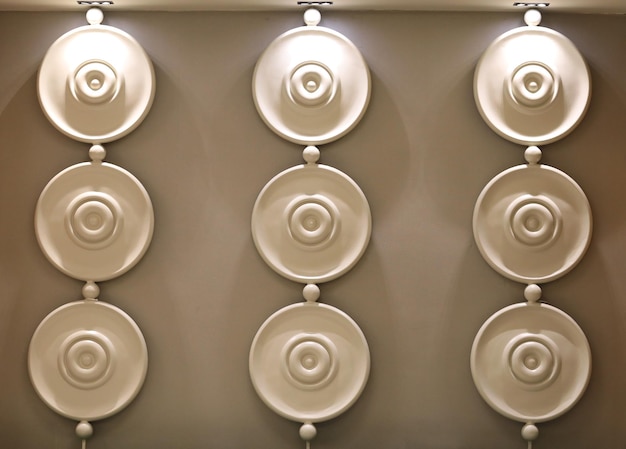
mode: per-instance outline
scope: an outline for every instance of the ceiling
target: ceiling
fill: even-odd
[[[442,11],[510,11],[520,9],[513,6],[513,0],[333,0],[333,6],[322,6],[321,9],[353,10],[387,10]],[[247,10],[278,10],[303,9],[296,0],[113,0],[114,5],[104,7],[105,9],[126,10],[185,11],[194,10],[218,11]],[[549,11],[561,12],[626,14],[626,0],[545,0],[550,3]],[[0,0],[0,10],[29,11],[64,10],[86,9],[88,7],[79,5],[76,0]]]

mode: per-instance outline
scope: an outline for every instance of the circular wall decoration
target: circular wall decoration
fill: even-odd
[[[369,350],[365,337],[358,326],[347,314],[329,305],[311,302],[293,304],[276,312],[265,321],[258,331],[251,346],[249,362],[250,374],[255,390],[267,406],[283,417],[300,422],[321,422],[337,416],[349,408],[359,397],[367,381],[370,363]]]
[[[363,254],[368,244],[371,232],[371,216],[368,203],[362,191],[352,179],[337,169],[319,164],[304,164],[287,169],[270,180],[258,195],[252,214],[252,235],[257,249],[267,264],[280,274],[296,282],[311,283],[325,282],[337,278],[352,268]]]
[[[28,356],[28,367],[32,383],[39,396],[51,409],[68,418],[79,420],[97,420],[113,415],[128,405],[135,397],[143,384],[147,369],[147,349],[142,333],[136,324],[125,312],[114,306],[100,301],[85,300],[66,304],[53,311],[40,323],[31,340]]]
[[[299,144],[314,145],[326,143],[342,137],[358,123],[367,108],[370,95],[370,77],[367,65],[358,49],[343,35],[327,28],[316,26],[305,26],[290,30],[276,38],[267,48],[258,60],[253,76],[253,96],[256,107],[263,120],[275,133],[288,140]]]
[[[478,109],[484,120],[493,130],[504,138],[517,143],[528,145],[546,144],[555,141],[571,132],[583,118],[589,104],[591,89],[590,75],[585,61],[572,42],[560,33],[548,28],[537,26],[526,26],[513,29],[499,36],[484,52],[477,65],[474,80],[474,95]]]
[[[76,140],[92,143],[100,143],[112,141],[126,135],[137,127],[147,114],[152,104],[155,90],[155,78],[151,61],[143,49],[132,36],[116,28],[103,25],[87,25],[70,31],[55,41],[46,53],[40,68],[38,78],[38,94],[42,109],[52,124],[61,132]]]
[[[474,237],[481,254],[491,267],[507,278],[524,283],[541,283],[556,279],[567,273],[582,259],[591,239],[592,221],[590,206],[583,191],[573,179],[556,168],[540,164],[515,166],[500,173],[490,181],[480,194],[475,206],[473,220]]]
[[[154,217],[151,201],[142,184],[129,172],[113,164],[96,162],[85,162],[67,168],[54,177],[43,190],[38,201],[35,214],[35,231],[41,249],[52,264],[67,275],[82,280],[101,281],[117,277],[130,269],[141,259],[148,247],[152,237]]]
[[[561,310],[543,303],[521,303],[509,306],[495,313],[483,324],[474,341],[471,353],[471,369],[474,382],[483,399],[493,408],[503,415],[520,422],[542,422],[558,417],[573,407],[585,391],[591,372],[591,353],[586,337],[574,320]]]

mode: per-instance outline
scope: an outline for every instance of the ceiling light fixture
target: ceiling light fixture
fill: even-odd
[[[333,5],[333,1],[297,1],[298,6],[328,6]]]
[[[551,4],[543,2],[539,3],[519,2],[514,2],[513,5],[515,7],[520,7],[539,8],[543,8],[547,7]]]
[[[78,0],[77,3],[78,5],[91,6],[109,6],[114,4],[113,1],[103,1],[83,0]]]

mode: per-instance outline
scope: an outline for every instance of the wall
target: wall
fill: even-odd
[[[523,286],[500,276],[483,261],[473,241],[471,222],[474,202],[485,184],[500,171],[523,162],[523,147],[497,137],[479,117],[472,95],[473,69],[484,48],[498,35],[523,23],[521,13],[461,13],[325,12],[321,23],[348,36],[364,54],[372,72],[372,101],[361,123],[344,138],[322,147],[322,162],[338,168],[354,178],[369,199],[373,218],[372,240],[361,262],[345,276],[323,285],[321,301],[341,308],[357,321],[369,341],[372,359],[370,380],[360,400],[345,414],[319,426],[313,449],[465,449],[526,448],[520,434],[521,424],[500,416],[481,399],[470,378],[469,355],[475,333],[492,313],[522,299]],[[247,363],[250,344],[260,324],[277,309],[301,300],[301,285],[279,277],[259,258],[250,236],[250,215],[257,194],[269,179],[284,169],[302,162],[301,147],[282,140],[266,128],[254,109],[250,88],[253,68],[262,51],[278,34],[302,24],[301,13],[106,13],[105,23],[126,30],[145,47],[156,69],[157,92],[153,107],[142,126],[128,136],[107,146],[107,160],[128,169],[140,179],[152,197],[156,219],[153,243],[142,261],[126,275],[100,284],[100,298],[127,311],[141,327],[148,345],[150,361],[145,386],[134,402],[119,414],[96,423],[89,449],[302,448],[297,425],[274,414],[257,398],[249,380]],[[587,193],[593,212],[595,234],[585,259],[567,276],[544,286],[544,298],[572,316],[586,333],[593,353],[593,372],[587,393],[573,410],[555,421],[541,424],[536,448],[622,448],[626,439],[626,275],[626,176],[626,52],[626,16],[545,14],[542,24],[568,35],[588,61],[593,81],[593,96],[586,118],[569,137],[544,147],[543,162],[569,173]],[[55,130],[39,108],[36,92],[36,70],[50,44],[64,32],[86,23],[82,12],[68,13],[0,13],[0,376],[0,447],[64,449],[79,448],[72,422],[55,414],[41,402],[30,384],[26,363],[29,339],[40,321],[59,305],[81,298],[81,283],[63,275],[47,262],[36,242],[32,221],[36,200],[47,182],[63,168],[87,159],[88,145],[75,142]]]

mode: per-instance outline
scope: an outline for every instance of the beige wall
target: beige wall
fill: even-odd
[[[345,276],[322,286],[322,301],[343,309],[359,323],[371,345],[371,378],[360,400],[346,414],[321,425],[313,449],[494,449],[527,447],[519,435],[521,424],[500,416],[482,401],[471,380],[468,356],[475,333],[492,313],[522,299],[523,285],[502,278],[483,261],[472,238],[471,219],[475,200],[486,183],[500,171],[523,162],[523,147],[497,137],[479,117],[472,95],[472,72],[481,53],[497,35],[522,24],[521,13],[366,13],[326,12],[321,23],[348,36],[364,54],[372,73],[372,100],[363,121],[344,138],[322,147],[322,162],[341,169],[358,182],[369,200],[373,217],[372,242],[359,264]],[[295,424],[272,413],[256,396],[249,381],[247,361],[250,344],[260,324],[276,310],[301,299],[301,286],[277,275],[259,258],[250,235],[250,214],[257,194],[273,175],[301,162],[301,147],[282,140],[267,129],[255,111],[250,89],[253,66],[264,48],[280,33],[302,24],[300,13],[110,13],[104,23],[126,30],[142,44],[155,63],[157,96],[145,122],[127,137],[107,145],[108,161],[128,169],[140,179],[152,197],[156,218],[154,240],[144,259],[126,275],[101,284],[100,298],[127,311],[141,327],[148,344],[150,363],[145,386],[133,404],[116,416],[96,423],[89,449],[271,449],[303,447]],[[626,16],[545,14],[543,24],[570,37],[588,61],[593,79],[593,96],[586,118],[569,137],[544,147],[544,162],[570,174],[586,192],[594,212],[594,236],[586,257],[568,276],[544,286],[544,298],[572,316],[586,332],[593,354],[593,374],[586,394],[573,410],[557,420],[541,425],[537,449],[619,448],[626,442],[626,148]],[[88,147],[59,134],[44,117],[36,97],[36,72],[47,48],[59,35],[86,22],[78,13],[0,13],[0,362],[0,447],[15,449],[78,449],[72,422],[55,414],[40,401],[29,382],[26,361],[29,340],[40,321],[60,304],[81,298],[81,283],[53,269],[37,246],[33,226],[34,205],[45,184],[64,167],[86,160]]]

